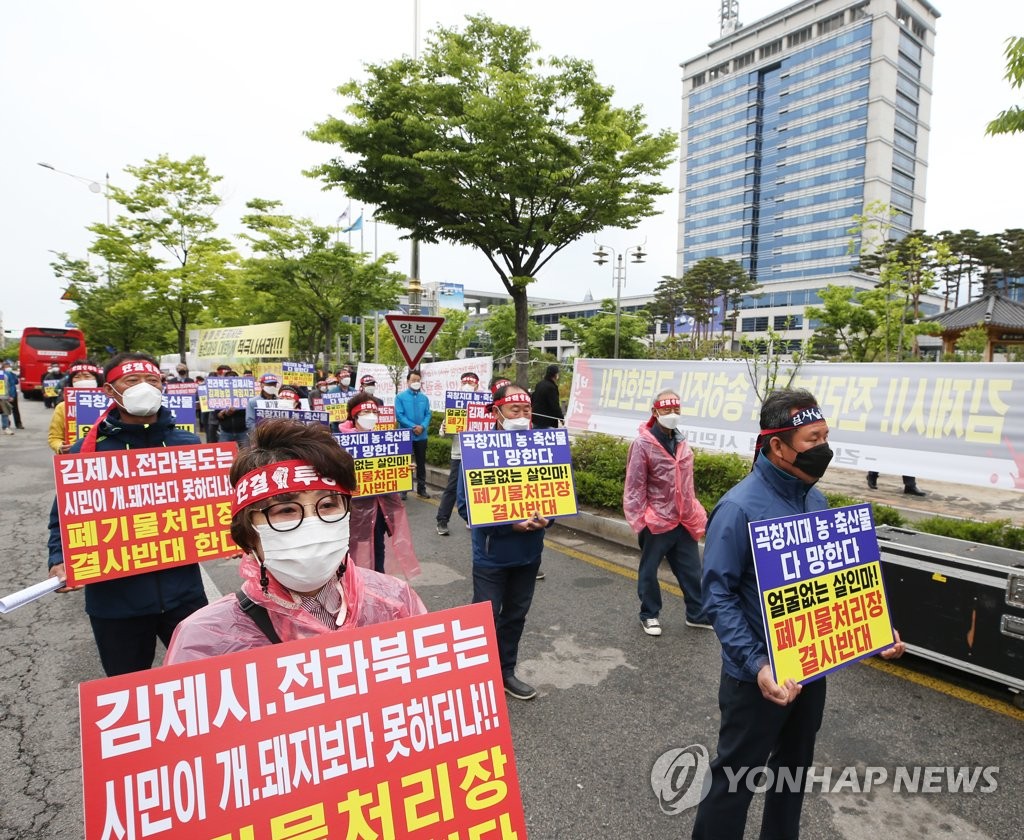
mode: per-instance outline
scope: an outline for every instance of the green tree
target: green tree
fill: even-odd
[[[194,156],[184,161],[174,161],[165,154],[138,166],[129,166],[125,169],[138,183],[129,191],[113,186],[109,188],[110,198],[125,210],[112,224],[98,224],[89,228],[98,236],[89,250],[105,259],[124,294],[134,295],[136,302],[144,301],[168,333],[173,346],[183,362],[188,346],[188,332],[218,289],[233,271],[237,256],[227,241],[215,235],[217,225],[213,215],[221,201],[213,187],[221,178],[210,173],[204,157]]]
[[[306,358],[314,359],[322,352],[325,365],[331,367],[335,338],[345,317],[351,319],[373,310],[394,308],[404,285],[404,276],[386,268],[398,258],[389,252],[374,261],[338,241],[332,241],[334,229],[315,225],[310,220],[277,213],[280,202],[254,198],[246,206],[252,211],[241,219],[249,232],[244,236],[251,244],[255,256],[245,264],[246,277],[253,290],[269,295],[277,309],[275,320],[291,320],[293,331]]]
[[[402,387],[403,374],[407,367],[404,356],[398,346],[391,329],[385,320],[378,325],[378,333],[377,337],[378,351],[375,357],[374,361],[385,366],[397,393]]]
[[[982,323],[963,331],[955,343],[956,361],[975,362],[982,361],[988,345],[988,331]]]
[[[348,99],[348,118],[328,118],[308,133],[312,139],[339,146],[343,154],[308,173],[360,201],[377,206],[375,217],[410,231],[411,238],[430,243],[446,241],[475,248],[485,255],[513,299],[516,314],[517,382],[527,386],[528,309],[527,288],[548,261],[572,242],[608,227],[634,228],[642,219],[656,214],[655,199],[671,190],[657,179],[674,158],[678,141],[673,131],[648,132],[641,107],[622,108],[612,105],[613,89],[598,83],[591,62],[572,58],[541,59],[528,31],[478,16],[469,18],[464,31],[442,28],[434,31],[420,59],[403,58],[366,67],[368,80],[341,85],[338,92]]]
[[[1016,36],[1008,38],[1004,52],[1007,62],[1007,68],[1004,78],[1009,81],[1012,88],[1019,89],[1024,85],[1024,37]],[[991,135],[1024,132],[1024,110],[1019,106],[1012,106],[1002,112],[986,126],[986,133]]]
[[[517,336],[517,314],[513,305],[506,304],[491,307],[483,326],[482,339],[486,333],[486,343],[494,357],[495,366],[505,367],[511,359],[516,358]],[[540,341],[543,335],[543,326],[528,317],[527,326],[527,342],[530,358],[536,358],[540,351],[529,344]]]
[[[450,360],[458,357],[458,352],[466,348],[476,339],[478,331],[476,327],[469,326],[469,313],[464,310],[444,309],[439,313],[445,317],[445,322],[429,349],[439,360]]]
[[[686,299],[684,292],[684,279],[667,275],[663,275],[661,280],[655,288],[654,293],[654,298],[647,310],[652,316],[668,323],[670,341],[675,338],[675,327],[677,318],[685,312]]]
[[[597,315],[587,318],[561,319],[563,334],[580,346],[580,356],[592,358],[612,358],[615,345],[615,302],[610,299],[604,299]],[[644,310],[635,314],[619,313],[619,358],[646,358],[649,352],[643,340],[647,337],[649,317]]]

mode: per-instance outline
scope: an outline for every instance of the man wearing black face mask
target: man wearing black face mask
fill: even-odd
[[[752,793],[741,768],[771,767],[777,780],[784,772],[799,780],[812,764],[816,734],[822,721],[825,698],[825,677],[801,686],[789,678],[783,686],[775,683],[769,661],[748,528],[750,522],[827,509],[827,499],[813,486],[824,474],[834,454],[828,445],[829,427],[814,397],[806,390],[783,389],[769,393],[762,406],[754,465],[750,474],[721,498],[709,518],[705,543],[703,583],[704,607],[721,642],[723,663],[719,693],[721,720],[717,755],[710,765],[711,786],[696,815],[693,840],[742,840]],[[760,837],[798,838],[803,795],[801,785],[788,785],[766,792]],[[895,645],[880,654],[887,659],[899,657],[905,648],[897,633]]]

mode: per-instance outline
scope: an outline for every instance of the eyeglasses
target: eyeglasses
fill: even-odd
[[[282,502],[259,509],[257,512],[262,513],[271,529],[280,532],[295,530],[304,521],[306,508],[313,508],[321,521],[330,524],[343,520],[349,514],[349,497],[341,494],[331,494],[321,498],[314,503]]]

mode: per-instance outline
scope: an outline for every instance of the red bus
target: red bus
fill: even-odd
[[[28,327],[23,330],[20,346],[19,359],[21,392],[27,398],[37,398],[42,396],[42,377],[51,364],[57,364],[63,373],[70,363],[87,355],[84,333],[75,328],[58,328]]]

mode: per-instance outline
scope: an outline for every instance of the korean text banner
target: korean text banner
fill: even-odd
[[[100,389],[69,388],[64,391],[66,427],[65,443],[72,444],[79,439],[84,438],[111,401],[104,391]]]
[[[156,837],[202,840],[293,840],[319,838],[525,838],[526,834],[490,605],[475,604],[450,610],[82,684],[79,690],[82,743],[86,840]]]
[[[54,463],[57,502],[68,585],[98,582],[228,556],[238,551],[230,536],[232,493],[228,474],[238,446],[234,442],[213,444],[55,456]]]
[[[257,396],[257,388],[254,377],[241,377],[209,377],[206,381],[206,403],[208,410],[215,411],[233,408],[246,410],[250,398]]]
[[[523,521],[538,515],[546,518],[572,516],[578,513],[568,434],[566,428],[545,430],[465,432],[459,434],[462,456],[462,468],[471,527]]]
[[[749,523],[749,530],[769,654],[775,679],[780,685],[790,678],[805,683],[893,645],[894,638],[880,568],[880,553],[869,503]]]
[[[1024,490],[1024,365],[1009,363],[943,363],[853,364],[809,363],[797,368],[791,387],[808,389],[820,403],[830,427],[830,444],[836,454],[832,465],[863,471],[876,471],[965,484]],[[648,419],[654,396],[666,388],[680,393],[682,428],[694,448],[752,456],[759,423],[760,403],[744,362],[615,360],[576,359],[566,424],[571,430],[603,432],[633,439],[640,424]],[[780,383],[790,375],[782,366]]]
[[[328,412],[276,407],[270,404],[275,404],[279,401],[262,400],[257,402],[255,409],[256,426],[270,419],[287,419],[307,424],[318,423],[329,427]],[[259,404],[260,402],[265,403],[264,407]]]
[[[354,460],[357,482],[357,497],[377,495],[402,491],[410,491],[412,487],[412,461],[413,453],[411,429],[355,432],[335,434],[338,443],[351,454]]]
[[[287,358],[289,350],[290,321],[263,324],[200,330],[198,335],[196,355],[201,358],[227,358],[232,359],[255,358]]]
[[[397,429],[397,422],[394,405],[390,406],[379,406],[378,419],[376,429],[379,430]]]
[[[427,395],[433,411],[445,411],[445,396],[447,391],[456,391],[461,389],[461,377],[463,373],[472,372],[478,376],[481,388],[487,388],[490,381],[493,359],[489,356],[420,364],[422,378],[422,392]]]
[[[445,396],[445,406],[444,431],[448,434],[454,434],[465,431],[481,431],[491,429],[494,425],[494,416],[486,407],[492,402],[492,395],[488,392],[454,391],[446,391]],[[485,422],[481,422],[482,418],[486,418]]]

